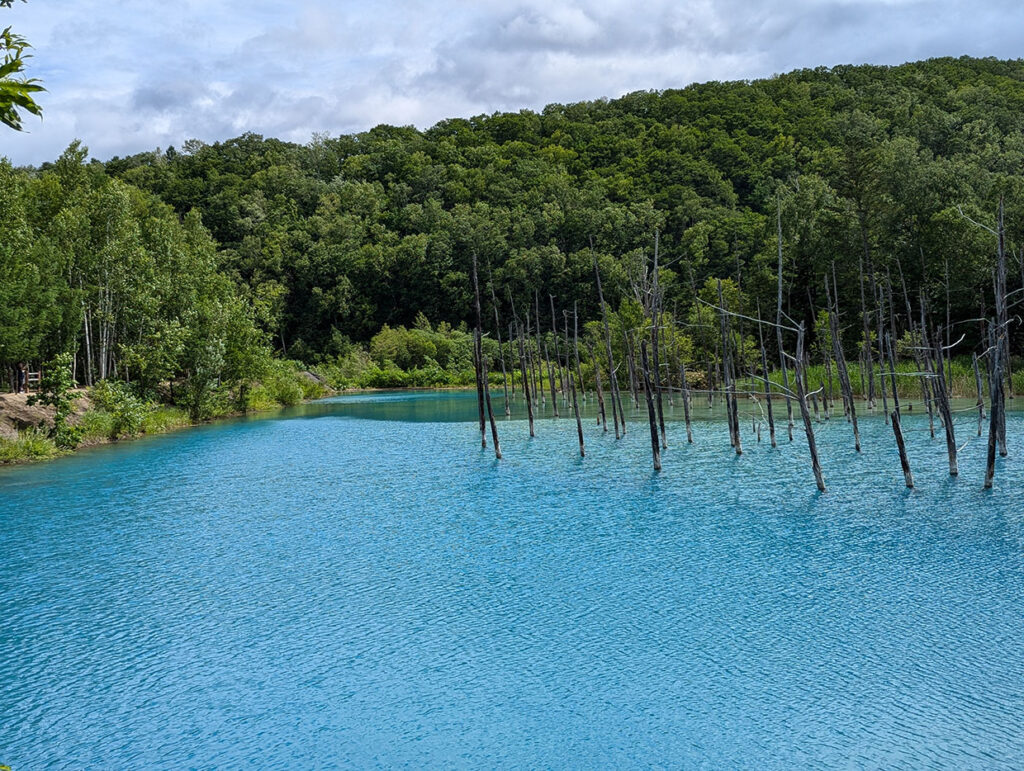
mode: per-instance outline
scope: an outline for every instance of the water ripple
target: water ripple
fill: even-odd
[[[818,433],[829,494],[816,494],[801,440],[773,449],[748,437],[742,459],[731,451],[721,422],[699,420],[691,447],[679,422],[671,420],[663,473],[651,473],[646,426],[636,422],[619,442],[588,421],[586,459],[577,457],[574,421],[544,419],[531,442],[522,419],[501,422],[504,461],[479,448],[470,396],[419,394],[346,397],[267,418],[234,422],[79,454],[45,466],[0,471],[0,761],[15,768],[407,765],[482,766],[938,767],[1013,768],[1024,764],[1024,521],[1017,494],[1024,479],[1024,419],[1012,414],[1008,427],[1012,456],[1000,462],[995,491],[980,491],[984,445],[974,440],[962,452],[960,480],[945,474],[944,442],[928,440],[922,416],[907,417],[917,490],[904,490],[890,430],[879,420],[863,420],[864,454],[853,453],[847,426],[835,419]]]

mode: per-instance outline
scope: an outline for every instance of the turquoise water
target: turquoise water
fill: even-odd
[[[817,433],[829,493],[816,494],[803,442],[758,445],[744,422],[746,454],[736,459],[721,421],[701,419],[690,447],[682,424],[673,420],[662,474],[651,473],[647,425],[635,421],[619,443],[587,420],[587,458],[577,457],[574,420],[542,419],[531,442],[523,420],[501,421],[504,461],[480,451],[473,394],[417,394],[345,396],[262,418],[234,421],[84,452],[46,465],[0,470],[0,759],[14,769],[394,766],[550,767],[647,766],[790,768],[795,766],[1009,768],[1024,765],[1024,418],[1012,414],[1008,427],[1011,457],[999,463],[995,491],[981,491],[984,445],[963,413],[961,479],[946,475],[943,439],[929,440],[921,416],[906,418],[917,490],[905,490],[890,429],[877,419],[862,421],[865,453],[856,457],[847,425],[834,419]]]

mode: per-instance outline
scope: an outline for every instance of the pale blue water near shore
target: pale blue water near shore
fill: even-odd
[[[344,766],[791,768],[795,767],[1020,768],[1024,760],[1024,419],[1012,414],[1008,427],[1011,456],[1000,463],[993,492],[981,491],[984,448],[968,412],[961,418],[962,476],[947,477],[943,439],[928,440],[922,416],[906,418],[918,490],[904,489],[891,431],[879,418],[862,421],[865,452],[856,457],[847,424],[833,419],[818,435],[829,493],[816,494],[802,440],[774,451],[745,432],[745,456],[734,457],[722,422],[702,420],[689,447],[682,423],[673,421],[662,474],[651,473],[647,425],[636,421],[620,443],[587,422],[587,458],[578,458],[573,420],[539,420],[537,438],[529,442],[524,421],[501,422],[504,461],[480,451],[472,393],[347,396],[256,419],[234,421],[84,452],[46,465],[0,470],[0,762],[17,770],[46,768],[298,768]]]

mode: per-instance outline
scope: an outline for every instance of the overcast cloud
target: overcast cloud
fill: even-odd
[[[800,67],[854,63],[894,64],[936,56],[1021,56],[1019,31],[1024,28],[1024,3],[1006,0],[650,0],[646,2],[530,0],[377,0],[290,0],[33,0],[0,12],[0,27],[11,25],[35,46],[29,74],[44,80],[43,122],[27,117],[27,133],[0,132],[0,152],[20,165],[52,160],[77,136],[101,159],[175,145],[193,137],[212,142],[250,131],[304,143],[314,132],[351,133],[383,123],[429,127],[441,119],[621,95],[630,91],[681,87],[696,81],[758,78]]]

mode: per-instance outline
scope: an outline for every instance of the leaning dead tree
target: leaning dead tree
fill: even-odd
[[[801,321],[798,327],[796,354],[794,358],[795,374],[795,381],[797,392],[797,397],[804,425],[805,433],[812,462],[812,468],[818,490],[824,494],[826,489],[818,454],[813,426],[807,404],[807,388],[803,363],[804,359],[804,342],[805,334],[804,325]]]
[[[896,369],[891,335],[885,334],[887,356],[890,370],[889,377],[892,389],[893,407],[890,417],[906,485],[909,489],[914,487],[914,479],[909,462],[902,430],[898,392],[896,380]]]
[[[927,376],[932,382],[932,389],[943,426],[944,425],[950,476],[958,476],[958,465],[957,448],[949,393],[943,363],[943,355],[941,343],[937,334],[934,348],[930,347],[925,320],[923,302],[922,298],[922,318],[921,323],[922,345],[924,352],[921,357],[925,364]]]

